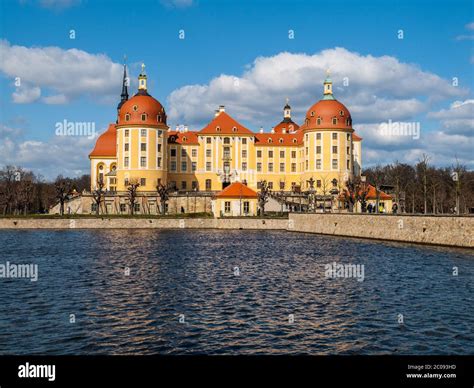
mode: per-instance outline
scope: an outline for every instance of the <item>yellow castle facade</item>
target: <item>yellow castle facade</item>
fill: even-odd
[[[270,132],[254,131],[242,125],[220,106],[205,127],[192,131],[186,126],[180,126],[173,129],[168,126],[166,112],[162,104],[149,94],[147,88],[147,77],[143,68],[138,81],[138,92],[129,99],[124,66],[124,82],[116,122],[100,135],[90,156],[91,191],[95,189],[99,181],[104,182],[106,190],[111,193],[126,192],[130,182],[139,182],[138,193],[156,193],[158,184],[168,184],[183,192],[220,192],[234,182],[239,182],[258,192],[261,181],[266,181],[271,191],[301,192],[313,187],[317,194],[326,195],[334,188],[341,188],[347,180],[361,175],[362,157],[361,138],[354,133],[351,115],[348,109],[334,97],[330,77],[324,81],[322,99],[309,107],[302,125],[293,122],[288,101],[283,110],[283,118]]]

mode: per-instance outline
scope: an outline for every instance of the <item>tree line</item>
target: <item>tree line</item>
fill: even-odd
[[[437,168],[431,164],[428,156],[424,155],[415,165],[397,162],[383,166],[380,165],[362,170],[365,181],[358,179],[348,182],[339,192],[345,192],[350,211],[357,201],[364,203],[364,187],[369,183],[375,187],[377,193],[382,191],[391,194],[401,213],[446,214],[465,214],[474,212],[474,171],[470,171],[464,166],[458,163],[450,167]],[[59,203],[63,212],[65,202],[74,194],[90,190],[90,176],[85,174],[77,178],[70,178],[60,175],[53,181],[47,181],[43,177],[21,167],[7,165],[0,170],[0,214],[9,215],[43,214],[48,212],[51,207]],[[92,194],[98,212],[106,192],[103,184],[98,184]],[[173,190],[169,186],[158,185],[157,190],[164,211],[169,194]],[[128,190],[132,214],[139,184],[131,184]],[[258,206],[264,210],[264,201]]]

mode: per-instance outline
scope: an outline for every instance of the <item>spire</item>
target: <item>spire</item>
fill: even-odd
[[[128,92],[129,80],[127,76],[126,63],[126,56],[124,56],[123,73],[122,90],[120,103],[118,105],[117,110],[120,110],[121,106],[123,105],[125,101],[127,101],[129,97]]]
[[[290,99],[286,98],[286,104],[283,109],[284,111],[284,119],[291,119],[291,106],[289,104],[289,100]]]
[[[333,100],[335,99],[332,92],[332,81],[330,77],[330,75],[329,68],[326,72],[326,77],[324,81],[324,94],[323,99],[326,100]]]
[[[147,90],[147,77],[145,71],[145,65],[143,62],[141,66],[142,68],[141,72],[138,78],[139,82],[139,92],[142,91],[146,92]]]

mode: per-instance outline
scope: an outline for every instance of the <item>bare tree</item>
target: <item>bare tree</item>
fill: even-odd
[[[428,165],[430,158],[428,155],[424,154],[423,153],[422,157],[417,165],[417,169],[420,175],[421,183],[422,183],[423,199],[423,213],[426,214],[428,213],[428,207],[427,202],[428,194],[427,196],[428,184],[428,171],[429,165]]]
[[[56,194],[56,198],[59,202],[60,208],[60,216],[64,215],[64,205],[67,200],[71,194],[72,192],[72,183],[71,179],[67,178],[65,178],[61,175],[59,175],[56,179],[55,183],[54,183]]]
[[[100,210],[105,196],[105,184],[103,179],[99,178],[93,191],[92,192],[93,199],[95,203],[96,207],[95,211],[97,216],[98,215],[100,214]]]
[[[161,209],[161,214],[164,215],[166,214],[166,205],[169,199],[169,195],[172,190],[172,186],[168,183],[163,185],[160,181],[156,187],[160,199]]]
[[[266,180],[259,181],[260,191],[258,194],[258,201],[260,212],[260,213],[263,217],[265,214],[265,206],[268,201],[269,193],[270,195],[269,191],[268,184]]]
[[[130,212],[131,215],[134,215],[137,193],[138,188],[140,185],[138,178],[131,178],[128,183],[127,188],[127,197],[129,202]]]

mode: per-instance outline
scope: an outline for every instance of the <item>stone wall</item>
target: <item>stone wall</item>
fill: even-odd
[[[306,214],[290,213],[288,229],[299,232],[304,232],[342,236],[358,237],[374,239],[441,245],[464,247],[474,247],[474,217],[428,216],[386,215],[351,214]]]

